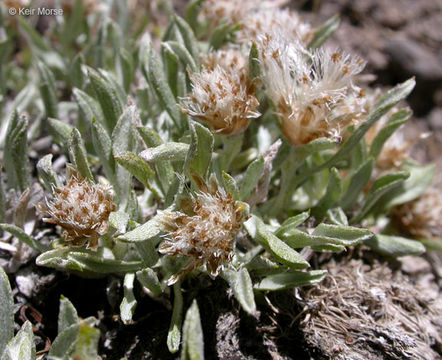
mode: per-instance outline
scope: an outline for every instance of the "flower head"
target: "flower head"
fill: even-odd
[[[218,65],[229,74],[236,74],[239,78],[240,83],[246,86],[249,80],[248,63],[248,59],[239,49],[231,48],[220,50],[210,52],[202,58],[202,63],[206,69],[213,72]]]
[[[217,276],[222,265],[231,260],[236,236],[246,216],[244,205],[235,201],[232,196],[219,186],[213,177],[210,188],[204,185],[202,191],[197,193],[187,202],[181,204],[181,212],[163,212],[163,222],[169,232],[166,239],[160,246],[159,250],[162,254],[187,256],[191,259],[190,264],[176,276],[169,280],[170,285],[197,267],[204,265],[211,276]]]
[[[63,235],[64,240],[74,246],[82,246],[87,243],[88,248],[96,248],[98,244],[98,238],[106,233],[108,228],[108,219],[111,212],[116,210],[116,206],[113,202],[113,195],[110,186],[102,183],[96,184],[92,183],[75,172],[71,173],[67,184],[59,187],[54,190],[54,194],[51,200],[46,200],[45,204],[40,204],[38,209],[46,216],[43,221],[61,226],[64,230]]]
[[[215,27],[222,22],[225,22],[231,24],[237,24],[242,22],[246,15],[253,11],[269,8],[277,7],[287,2],[286,0],[270,0],[257,2],[256,0],[226,0],[222,1],[216,0],[206,0],[203,4],[201,12],[205,18],[207,18],[212,25],[212,27]]]
[[[397,168],[402,164],[402,162],[410,156],[410,150],[413,144],[420,138],[424,138],[427,134],[423,134],[413,139],[407,139],[405,135],[405,131],[404,124],[390,136],[384,144],[380,153],[376,161],[376,167],[382,171]],[[378,134],[387,124],[388,120],[399,109],[395,107],[379,119],[367,132],[365,136],[365,139],[368,145],[371,145]],[[369,107],[373,106],[380,96],[380,91],[374,91],[367,95],[366,99],[368,108]]]
[[[284,34],[289,39],[301,41],[305,43],[310,39],[313,33],[309,24],[302,21],[298,14],[288,9],[276,9],[272,9],[252,12],[245,16],[241,23],[242,24],[241,28],[238,32],[238,38],[243,41],[257,40],[260,35],[279,32]]]
[[[415,237],[429,239],[437,238],[442,239],[442,192],[435,188],[429,188],[422,196],[415,200],[396,207],[393,211],[393,218],[402,230],[404,230]]]
[[[246,129],[251,119],[260,115],[256,110],[259,103],[246,83],[241,81],[241,74],[228,72],[219,65],[216,65],[212,70],[208,69],[204,70],[200,73],[191,73],[190,77],[192,84],[192,91],[190,95],[182,100],[182,111],[189,115],[205,122],[210,126],[213,131],[218,132],[224,135],[229,135],[239,133]]]
[[[326,49],[320,49],[310,52],[299,42],[289,40],[283,34],[277,33],[260,37],[261,58],[264,72],[264,80],[267,94],[272,101],[279,116],[283,133],[293,145],[304,145],[317,138],[324,137],[340,140],[347,126],[358,122],[364,113],[360,98],[364,96],[364,92],[353,84],[353,77],[363,69],[364,63],[361,59],[352,57],[340,51],[333,51]]]

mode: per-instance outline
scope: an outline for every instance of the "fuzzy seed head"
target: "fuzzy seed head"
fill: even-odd
[[[217,276],[222,265],[231,261],[236,236],[245,218],[244,208],[236,203],[232,195],[227,193],[221,188],[207,192],[199,192],[191,199],[186,212],[163,212],[164,225],[169,231],[167,238],[161,245],[159,250],[162,254],[187,256],[192,260],[189,266],[168,282],[172,284],[189,272],[204,264],[210,276]]]
[[[113,201],[113,194],[110,186],[102,183],[94,184],[79,175],[74,173],[66,184],[55,189],[53,197],[51,200],[46,199],[45,204],[40,204],[39,209],[44,215],[43,221],[52,224],[60,225],[64,229],[63,236],[64,240],[73,246],[82,246],[87,243],[87,248],[96,248],[98,244],[98,238],[107,232],[109,214],[117,208]]]
[[[321,137],[333,138],[337,141],[341,140],[347,127],[352,124],[357,124],[365,113],[360,96],[363,92],[353,84],[353,77],[364,69],[364,62],[359,58],[355,58],[341,52],[322,48],[311,52],[304,47],[300,42],[289,41],[283,34],[277,33],[260,37],[261,58],[263,67],[267,94],[274,104],[280,119],[282,130],[284,134],[293,145],[303,145]]]
[[[200,73],[191,73],[190,77],[192,84],[192,93],[182,101],[182,109],[184,113],[207,123],[213,131],[225,135],[230,135],[239,133],[245,130],[252,118],[256,118],[260,115],[256,110],[259,103],[246,84],[241,81],[241,75],[228,72],[217,64],[213,70],[204,70]]]
[[[382,171],[400,167],[402,163],[405,159],[409,158],[412,145],[421,137],[425,137],[425,134],[413,139],[407,139],[404,130],[404,126],[402,126],[390,136],[384,144],[380,153],[376,161],[376,167]],[[370,146],[378,134],[387,124],[388,120],[398,109],[395,107],[378,120],[367,132],[365,136],[365,140]],[[367,107],[373,106],[380,96],[380,91],[374,91],[366,96]]]
[[[417,238],[434,239],[438,238],[440,241],[442,238],[442,191],[435,188],[430,188],[419,198],[415,200],[396,207],[393,211],[393,217],[400,228]]]
[[[203,2],[201,13],[211,24],[212,28],[223,22],[231,24],[236,24],[241,23],[245,16],[251,12],[263,9],[277,7],[288,1],[284,0],[269,0],[265,1],[245,0],[226,0],[222,1],[216,0],[207,0]]]
[[[259,11],[250,13],[243,19],[241,28],[238,33],[238,37],[241,41],[246,42],[252,40],[257,40],[260,35],[265,34],[278,32],[284,34],[288,39],[299,40],[306,44],[311,38],[313,33],[309,24],[303,22],[298,14],[287,9],[270,9],[266,11]]]
[[[241,84],[245,84],[249,81],[248,64],[248,58],[240,50],[232,48],[227,48],[229,49],[214,51],[209,53],[202,58],[202,63],[206,69],[210,71],[214,71],[217,65],[230,74],[236,74],[239,78]]]

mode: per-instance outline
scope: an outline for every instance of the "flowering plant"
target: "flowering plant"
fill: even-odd
[[[360,77],[365,65],[364,60],[324,44],[340,23],[336,16],[317,28],[303,22],[296,12],[280,8],[282,1],[226,1],[196,0],[189,3],[185,19],[173,14],[161,38],[152,38],[144,22],[129,23],[130,8],[119,18],[113,17],[112,7],[86,8],[77,0],[63,22],[53,22],[44,38],[24,19],[1,26],[2,67],[1,110],[6,120],[0,126],[0,135],[7,186],[0,182],[0,228],[11,234],[10,244],[20,241],[38,254],[36,264],[85,276],[116,274],[123,279],[124,293],[120,308],[121,321],[130,324],[137,304],[133,290],[135,279],[150,297],[174,300],[167,345],[171,352],[177,352],[181,346],[183,359],[202,358],[202,333],[197,302],[188,309],[183,326],[183,291],[194,277],[219,276],[226,280],[243,310],[254,317],[259,315],[254,294],[315,284],[323,279],[327,271],[312,267],[310,260],[315,252],[340,252],[359,243],[390,257],[423,253],[426,247],[439,250],[441,201],[425,194],[435,168],[406,159],[410,143],[397,135],[412,113],[399,105],[415,87],[412,78],[380,95],[368,87]],[[18,36],[17,25],[29,44],[21,52],[32,59],[15,73],[5,65],[12,56],[10,40]],[[30,194],[38,194],[38,218],[30,205]],[[10,90],[17,95],[8,108],[3,100]],[[31,177],[34,161],[39,180]],[[42,151],[41,137],[50,144]],[[438,210],[422,210],[426,203]],[[26,77],[27,85],[16,79]],[[50,44],[51,35],[59,40]],[[33,220],[24,220],[33,212]]]

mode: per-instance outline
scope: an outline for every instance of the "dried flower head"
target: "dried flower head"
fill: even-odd
[[[300,43],[289,40],[283,35],[279,33],[260,37],[261,58],[264,72],[264,80],[267,94],[273,103],[279,116],[283,133],[293,145],[302,145],[321,137],[331,138],[339,141],[343,137],[344,131],[349,125],[358,123],[364,114],[361,99],[365,93],[353,84],[353,77],[364,69],[364,62],[359,58],[350,56],[339,51],[331,51],[323,48],[310,52]]]
[[[260,35],[279,32],[285,35],[288,39],[299,40],[306,44],[310,40],[313,34],[311,27],[308,23],[303,22],[300,16],[295,12],[291,11],[288,9],[268,9],[270,10],[253,12],[246,15],[241,24],[241,28],[238,32],[238,38],[243,41],[257,40]]]
[[[213,51],[202,57],[202,63],[206,69],[210,71],[214,71],[217,65],[224,69],[228,73],[232,74],[236,74],[239,78],[241,84],[245,84],[249,81],[248,64],[248,60],[247,56],[243,54],[239,49],[229,48],[224,50]]]
[[[402,162],[410,156],[410,150],[412,146],[418,139],[426,136],[426,134],[420,135],[416,138],[412,139],[407,139],[404,130],[404,126],[402,126],[390,136],[384,144],[380,153],[376,161],[376,167],[380,170],[387,170],[401,166]],[[395,107],[385,115],[374,124],[367,132],[365,136],[365,140],[370,146],[378,134],[387,124],[388,120],[398,109]],[[374,91],[366,95],[367,107],[373,106],[380,96],[380,91]]]
[[[217,276],[222,265],[231,261],[236,236],[246,216],[244,204],[237,203],[230,194],[220,187],[213,177],[210,188],[204,185],[202,191],[197,193],[191,198],[181,204],[181,212],[163,212],[163,221],[165,226],[169,231],[167,238],[160,246],[159,251],[164,254],[173,255],[182,255],[191,258],[190,264],[178,274],[169,280],[169,284],[172,284],[197,267],[204,265],[211,276]]]
[[[192,84],[192,93],[182,101],[182,108],[183,112],[191,116],[207,123],[213,131],[218,132],[224,135],[228,135],[240,133],[246,129],[251,119],[260,115],[256,110],[259,103],[252,93],[254,91],[241,81],[241,75],[228,72],[217,64],[213,70],[204,70],[199,73],[191,73],[190,77]]]
[[[429,188],[422,196],[415,200],[396,207],[393,211],[393,217],[398,226],[403,230],[418,238],[432,239],[437,238],[442,239],[442,192],[435,188]]]
[[[286,0],[274,0],[260,1],[258,2],[254,0],[226,0],[222,1],[216,0],[205,0],[201,10],[202,15],[211,23],[212,28],[223,22],[231,24],[236,24],[241,23],[245,16],[251,12],[256,10],[277,7],[282,5],[288,1]]]
[[[43,221],[61,226],[64,230],[63,235],[64,240],[73,246],[82,246],[87,243],[87,248],[96,248],[98,244],[98,238],[107,232],[109,214],[117,208],[113,201],[113,194],[110,186],[102,183],[95,184],[86,179],[81,177],[78,173],[72,172],[66,185],[61,186],[55,189],[52,200],[46,200],[44,204],[40,204],[39,209],[44,215]]]

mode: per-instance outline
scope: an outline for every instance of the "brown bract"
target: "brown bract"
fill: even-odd
[[[244,206],[237,203],[232,196],[219,187],[216,181],[212,181],[212,186],[203,190],[180,204],[182,212],[163,212],[163,224],[169,232],[167,240],[162,243],[159,250],[162,254],[173,255],[182,255],[190,258],[190,264],[176,275],[169,280],[169,285],[174,283],[194,269],[205,264],[208,273],[212,276],[217,276],[222,265],[231,261],[236,236],[245,218]]]
[[[95,184],[86,179],[81,177],[78,173],[72,173],[67,184],[55,189],[52,199],[46,200],[44,204],[39,204],[39,209],[44,216],[43,221],[52,224],[60,225],[64,229],[63,236],[64,240],[73,246],[82,246],[86,244],[88,248],[96,248],[98,245],[98,238],[106,233],[108,228],[108,221],[110,213],[116,210],[117,206],[113,202],[113,196],[110,186],[102,183]]]

